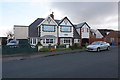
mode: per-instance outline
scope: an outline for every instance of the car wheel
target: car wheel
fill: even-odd
[[[100,52],[100,48],[97,48],[97,52]]]
[[[107,50],[110,50],[110,47],[108,45]]]

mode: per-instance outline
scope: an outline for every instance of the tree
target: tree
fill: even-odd
[[[10,30],[6,32],[7,38],[8,43],[9,41],[14,39],[14,35],[12,30]]]

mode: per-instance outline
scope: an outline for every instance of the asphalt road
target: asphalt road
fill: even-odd
[[[38,58],[29,59],[23,60],[19,60],[13,61],[3,62],[2,68],[3,78],[117,78],[118,76],[118,47],[114,47],[113,49],[112,47],[110,51],[92,52],[86,52],[86,51],[78,53],[72,54],[68,54],[53,56]]]

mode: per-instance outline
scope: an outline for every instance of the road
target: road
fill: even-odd
[[[118,76],[118,47],[112,47],[110,51],[92,52],[86,52],[86,51],[78,53],[70,54],[59,55],[55,56],[51,56],[47,57],[37,58],[22,60],[17,60],[13,61],[3,62],[2,68],[3,72],[3,78],[117,78]]]

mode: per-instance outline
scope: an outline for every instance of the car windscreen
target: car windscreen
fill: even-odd
[[[94,42],[90,45],[97,45],[101,44],[101,42]]]
[[[15,41],[11,41],[8,43],[18,43]]]

